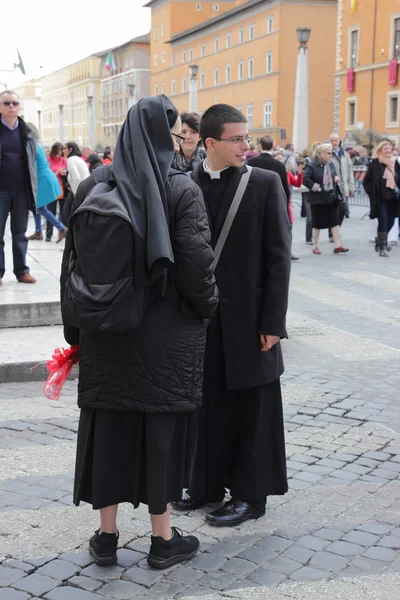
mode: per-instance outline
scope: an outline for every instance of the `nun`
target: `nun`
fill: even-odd
[[[130,109],[119,135],[112,165],[101,166],[79,186],[72,210],[77,209],[99,180],[116,186],[136,228],[135,237],[135,285],[151,290],[151,298],[141,327],[117,335],[84,333],[64,321],[65,340],[70,344],[80,344],[80,366],[78,392],[78,405],[80,409],[74,489],[74,503],[87,502],[99,511],[100,527],[89,541],[89,550],[98,565],[116,564],[119,533],[117,523],[118,504],[127,502],[136,508],[141,503],[148,505],[152,528],[151,547],[147,562],[152,568],[163,569],[194,556],[199,548],[199,540],[194,536],[185,536],[170,524],[170,503],[180,499],[182,488],[187,486],[196,413],[201,404],[203,366],[207,323],[217,309],[218,297],[211,265],[213,260],[207,214],[201,191],[190,178],[171,169],[174,153],[181,140],[181,122],[176,108],[166,96],[143,98]],[[67,237],[62,266],[61,295],[64,295],[71,250],[71,232]]]

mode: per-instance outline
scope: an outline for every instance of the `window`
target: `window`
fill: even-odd
[[[159,90],[158,92],[159,88],[158,85],[155,85],[154,90],[154,95],[157,96],[159,92]]]
[[[264,102],[264,128],[270,128],[272,125],[272,101],[268,101]]]
[[[197,3],[196,6],[196,11],[201,11],[201,3]]]
[[[395,93],[389,93],[387,97],[387,107],[386,126],[389,127],[394,127],[392,126],[398,127],[399,123],[399,99],[400,95],[398,91]]]
[[[205,86],[205,74],[206,73],[202,72],[200,74],[200,88],[204,88]]]
[[[243,114],[243,107],[244,106],[241,105],[237,106],[237,110]]]
[[[273,17],[269,17],[267,20],[267,33],[269,34],[273,32]]]
[[[172,67],[175,67],[176,63],[176,55],[172,55]]]
[[[395,20],[394,18],[394,45],[393,58],[400,60],[400,18],[396,18]]]
[[[255,36],[255,25],[253,24],[252,23],[249,27],[249,40],[253,40]]]
[[[348,99],[347,102],[347,128],[352,128],[356,127],[356,100],[354,99]]]
[[[244,41],[244,28],[241,28],[239,31],[239,43],[243,43]]]
[[[253,58],[249,58],[248,63],[248,77],[250,78],[254,76],[254,60]]]
[[[242,80],[243,78],[243,61],[240,61],[238,65],[238,80]]]
[[[166,92],[166,84],[164,83],[162,83],[162,94],[164,94],[165,96]]]
[[[158,55],[154,55],[154,65],[157,66],[158,64]]]
[[[163,24],[161,30],[161,37],[165,37],[166,33],[166,28],[165,24]]]
[[[350,31],[350,55],[349,66],[352,68],[357,68],[358,64],[358,57],[359,35],[359,30],[358,29]]]
[[[228,64],[226,66],[226,83],[229,83],[231,80],[231,66],[232,65]]]
[[[231,44],[231,35],[232,34],[228,33],[226,35],[226,48],[230,48]]]
[[[186,56],[186,52],[185,50],[182,54],[182,63],[186,63],[187,58]]]
[[[182,93],[186,93],[187,89],[187,79],[188,78],[184,77],[182,79]]]
[[[162,63],[165,63],[166,57],[165,52],[163,52],[162,55]]]
[[[247,112],[248,128],[250,131],[253,127],[253,104],[248,104],[247,107]]]
[[[219,69],[220,68],[216,67],[214,69],[214,85],[219,85]]]
[[[158,39],[158,29],[154,29],[153,37],[154,41],[157,41]]]
[[[176,91],[176,84],[175,80],[172,80],[171,89],[172,96],[173,95],[175,95]]]
[[[215,12],[219,12],[219,6],[218,4],[214,4],[213,7],[213,11]]]
[[[201,53],[200,51],[201,57],[203,57],[205,56],[205,44],[202,44],[201,47]]]
[[[219,38],[215,38],[215,44],[214,46],[215,52],[219,52]]]
[[[268,52],[266,56],[266,73],[271,73],[272,71],[272,52]]]
[[[193,50],[191,47],[189,50],[189,61],[190,63],[193,59]]]

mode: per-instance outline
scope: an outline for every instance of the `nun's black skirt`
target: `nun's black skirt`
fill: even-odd
[[[197,413],[172,414],[168,413],[147,413],[82,409],[79,422],[74,490],[74,503],[78,506],[81,500],[92,505],[95,510],[124,502],[132,503],[136,509],[140,503],[148,504],[150,514],[163,514],[167,509],[167,503],[181,499],[183,488],[188,486],[189,472],[192,452],[194,424]]]
[[[311,209],[312,221],[312,227],[319,230],[324,229],[328,229],[339,225],[339,206],[335,203],[331,203],[329,204],[310,204]]]

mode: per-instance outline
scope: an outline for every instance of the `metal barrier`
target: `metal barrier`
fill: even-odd
[[[353,166],[353,171],[355,183],[355,193],[353,197],[349,197],[348,200],[349,205],[355,206],[368,207],[369,209],[370,203],[369,198],[364,189],[363,185],[363,181],[365,177],[367,170],[367,166]]]

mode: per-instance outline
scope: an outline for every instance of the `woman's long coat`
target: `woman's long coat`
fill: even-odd
[[[377,159],[373,159],[370,163],[363,182],[363,186],[370,200],[370,218],[374,219],[379,217],[379,207],[381,191],[381,184],[380,180],[382,176],[381,171],[381,164]],[[400,164],[397,160],[395,166],[397,185],[400,183]],[[397,202],[397,216],[400,217],[400,202]]]
[[[65,323],[64,331],[67,342],[71,344],[80,344],[81,351],[78,398],[80,408],[109,409],[149,412],[191,412],[201,405],[203,361],[206,339],[206,319],[212,318],[218,303],[217,292],[211,266],[213,255],[209,242],[210,236],[206,211],[201,191],[187,176],[179,173],[170,174],[169,181],[170,187],[168,197],[169,219],[175,264],[170,276],[167,299],[158,296],[148,309],[144,320],[140,328],[118,335],[96,334],[80,334],[78,330]],[[96,170],[92,176],[81,184],[74,202],[73,211],[80,205],[99,177],[106,181],[111,172],[108,166]],[[64,291],[71,249],[71,239],[68,234],[62,264],[61,295]]]

